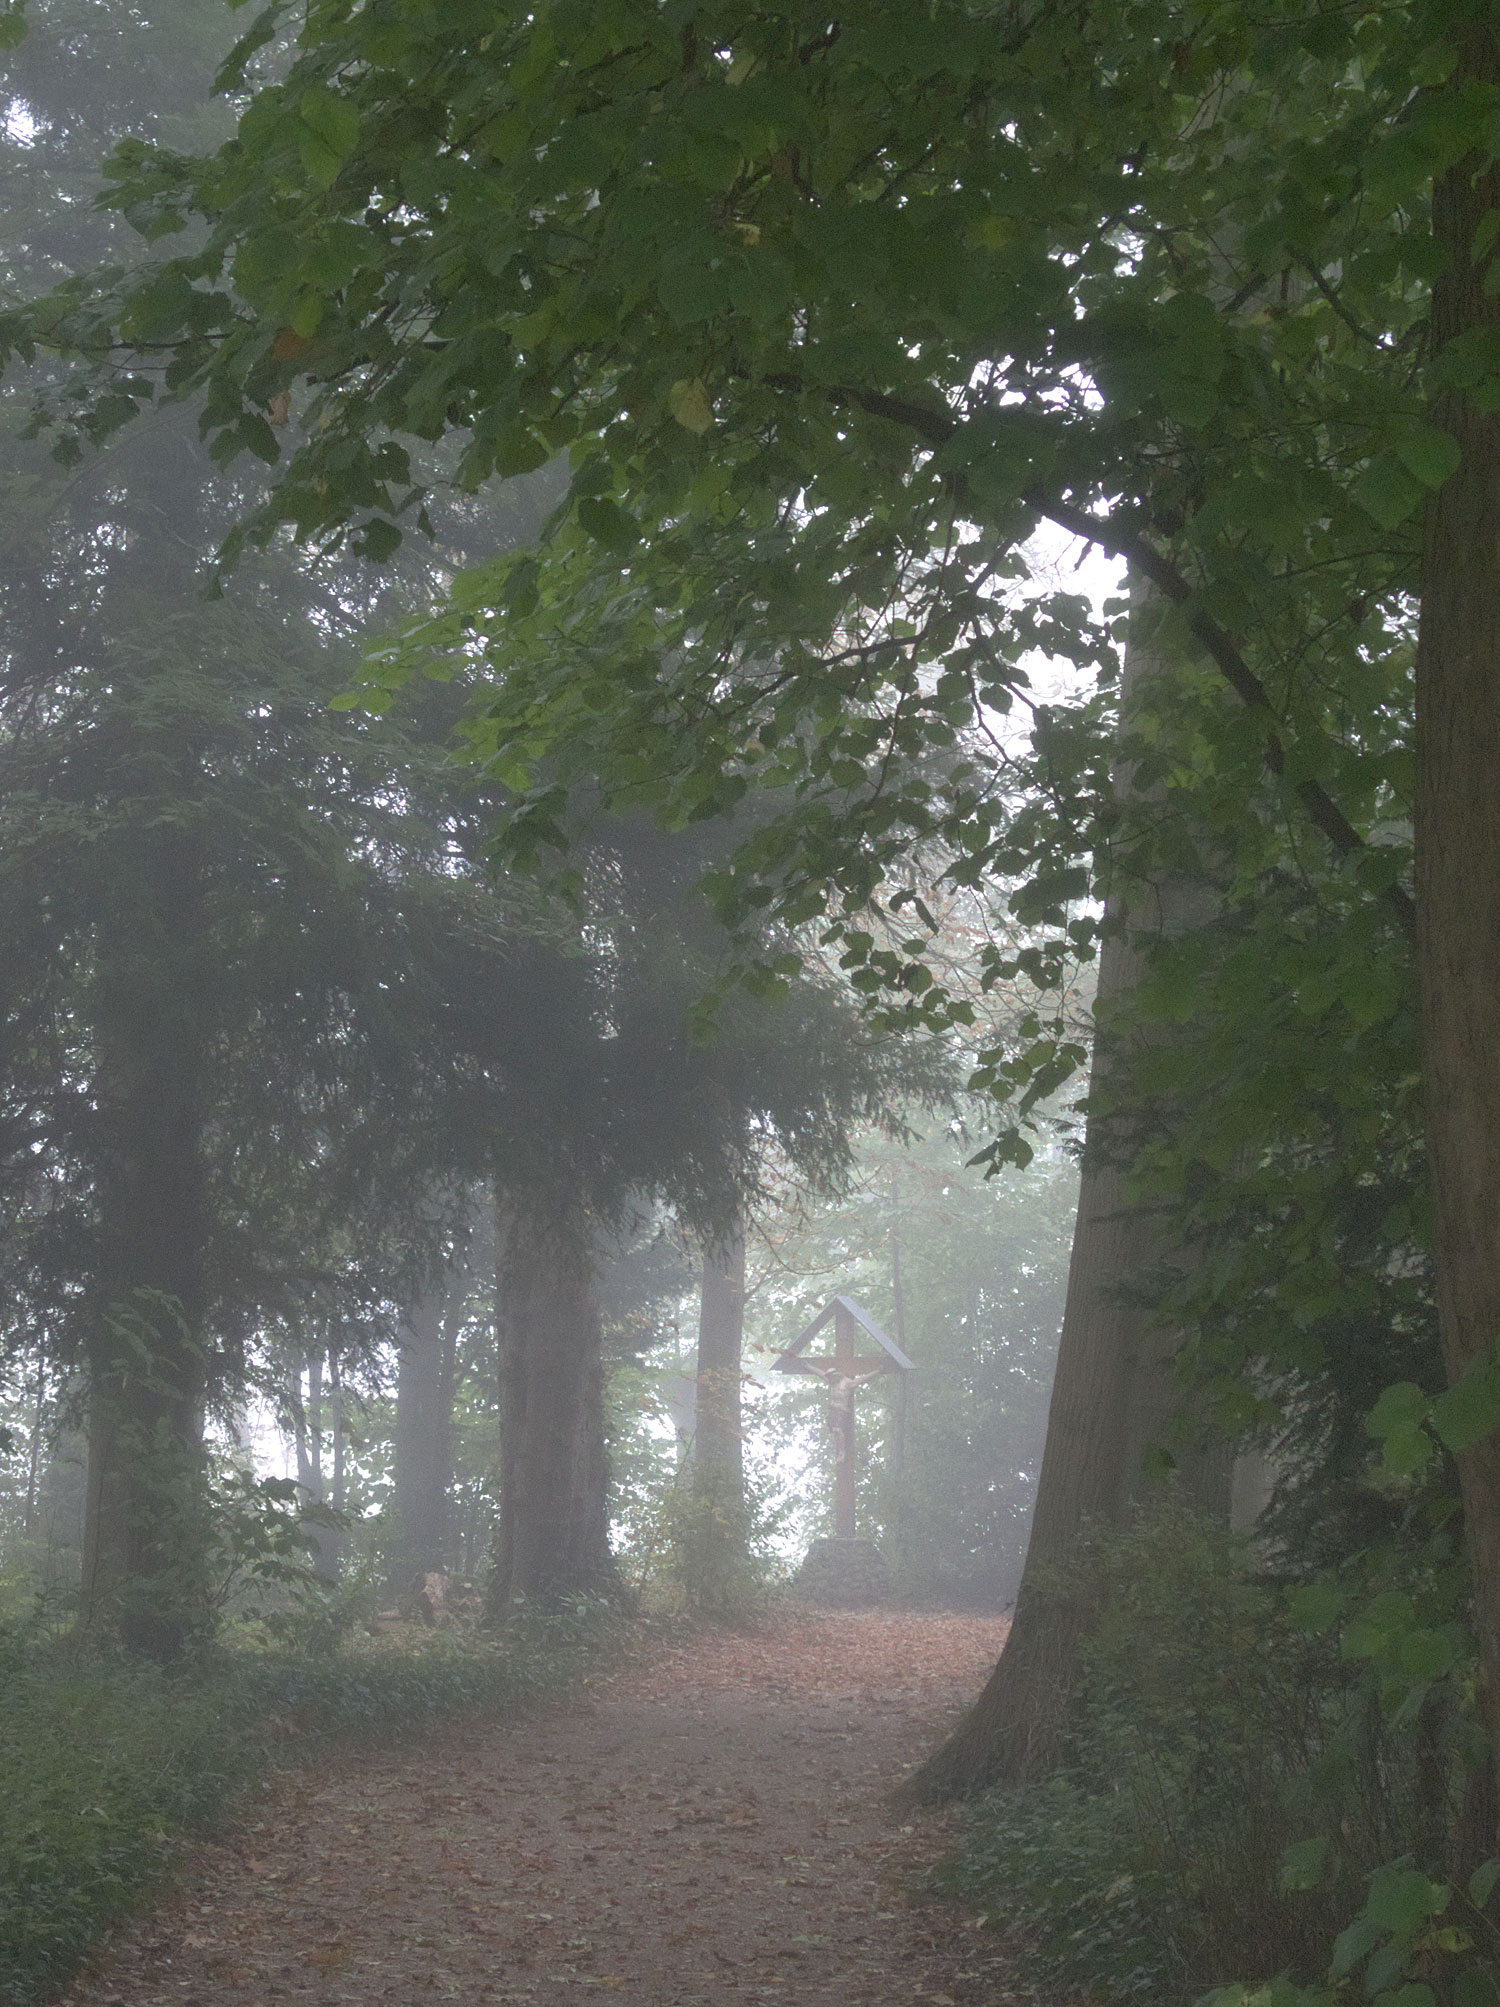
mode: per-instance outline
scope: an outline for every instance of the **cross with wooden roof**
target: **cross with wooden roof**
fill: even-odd
[[[838,1293],[774,1361],[776,1369],[823,1378],[829,1387],[829,1422],[835,1446],[835,1537],[852,1540],[855,1536],[856,1473],[855,1469],[854,1400],[860,1384],[886,1371],[904,1374],[915,1369],[911,1360],[852,1297]],[[805,1349],[832,1320],[834,1328],[833,1354],[813,1359],[804,1356]],[[858,1347],[861,1333],[873,1341],[878,1351],[859,1356]]]

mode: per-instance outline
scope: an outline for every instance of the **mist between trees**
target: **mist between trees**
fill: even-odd
[[[868,0],[845,19],[800,6],[269,7],[244,33],[175,0],[150,17],[50,0],[2,17],[7,50],[0,752],[5,1593],[18,1666],[55,1647],[181,1669],[216,1651],[377,1652],[368,1628],[446,1622],[493,1642],[539,1611],[651,1606],[741,1622],[827,1522],[836,1448],[896,1597],[1016,1609],[1008,1645],[964,1721],[905,1780],[906,1798],[975,1801],[949,1881],[1013,1933],[1017,1958],[1110,1998],[1483,2007],[1500,1999],[1500,1068],[1500,284],[1500,37],[1479,0],[1048,7]],[[776,1353],[839,1291],[893,1332],[916,1371],[852,1388],[854,1435],[824,1429],[819,1383],[777,1377]],[[1038,553],[1043,533],[1124,568],[1103,604]]]

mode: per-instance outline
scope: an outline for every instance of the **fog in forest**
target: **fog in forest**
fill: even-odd
[[[1483,2007],[1500,1999],[1500,685],[1500,28],[1482,4],[1033,6],[1024,0],[864,0],[853,10],[646,0],[222,6],[204,0],[0,0],[0,2003],[541,2000],[558,1984],[669,2003],[1092,2000],[1106,2007]]]

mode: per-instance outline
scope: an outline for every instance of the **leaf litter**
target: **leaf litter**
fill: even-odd
[[[609,1998],[649,2007],[708,2007],[761,2000],[848,2007],[985,2007],[1030,1997],[1008,1978],[1002,1947],[956,1906],[908,1897],[914,1879],[946,1843],[943,1814],[890,1814],[886,1795],[975,1696],[1005,1637],[1005,1619],[949,1614],[789,1611],[751,1632],[711,1632],[652,1649],[552,1711],[436,1732],[417,1745],[348,1754],[279,1780],[222,1839],[199,1848],[164,1905],[119,1932],[61,1998],[76,2007],[265,2007],[270,2003],[475,2001],[515,2007]]]

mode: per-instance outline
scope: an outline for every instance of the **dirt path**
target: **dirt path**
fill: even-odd
[[[902,1895],[902,1878],[942,1843],[938,1822],[894,1826],[878,1797],[976,1691],[1004,1636],[999,1620],[882,1613],[791,1617],[750,1637],[719,1637],[664,1651],[612,1675],[568,1709],[343,1760],[330,1771],[284,1780],[224,1842],[204,1849],[180,1893],[123,1937],[64,1997],[79,2007],[256,2007],[278,2001],[564,2003],[580,1995],[657,2007],[764,2000],[975,2007],[1010,1999],[993,1942],[947,1904],[913,1910]]]

